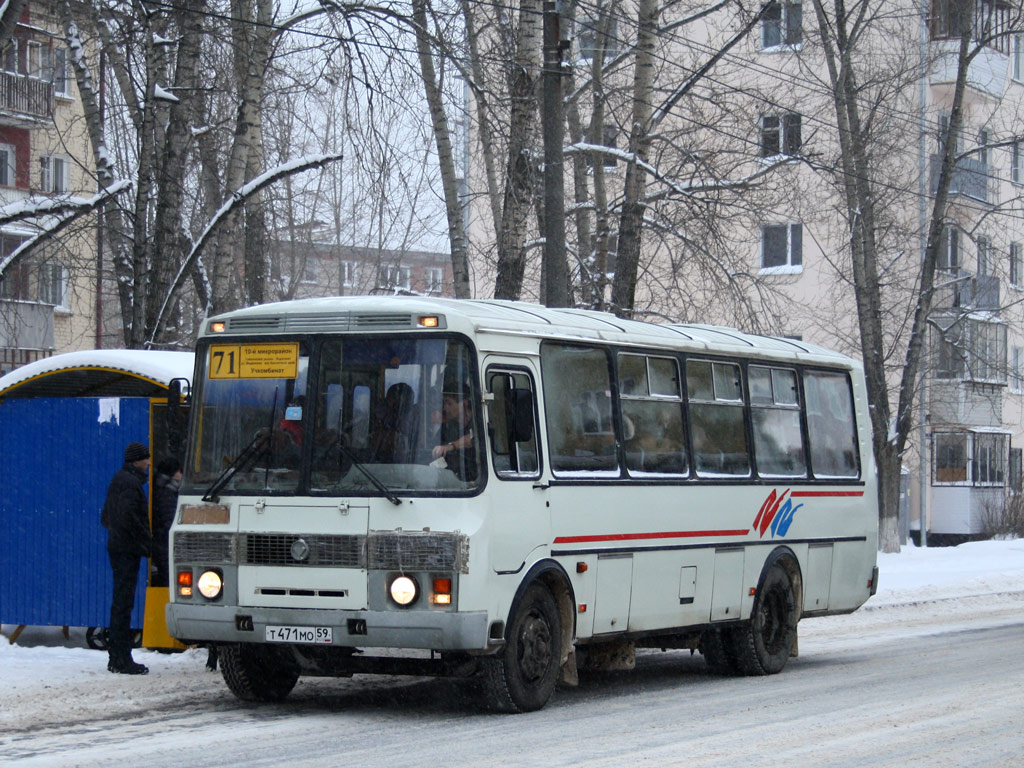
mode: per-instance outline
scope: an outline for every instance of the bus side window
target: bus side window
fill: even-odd
[[[541,355],[546,421],[552,471],[558,473],[619,473],[612,411],[608,355],[603,349],[550,343],[542,346]]]
[[[653,473],[658,474],[686,474],[688,469],[683,437],[682,404],[677,361],[671,358],[625,353],[619,353],[618,358],[620,404],[623,426],[627,468],[631,474]]]
[[[694,454],[694,465],[698,475],[706,477],[744,477],[750,475],[750,463],[746,439],[740,367],[734,363],[689,360],[686,364],[686,371],[690,421]]]
[[[806,464],[801,431],[796,372],[792,370],[751,365],[748,369],[748,381],[750,394],[755,454],[758,474],[763,477],[806,477]]]
[[[495,472],[500,478],[535,478],[539,473],[539,462],[533,386],[529,375],[524,372],[491,370],[488,375],[488,388],[495,398],[488,403],[489,427]]]
[[[846,374],[815,371],[804,373],[804,386],[807,405],[807,424],[810,443],[811,468],[815,477],[857,477],[859,473],[859,458],[856,439],[854,413],[849,380]]]

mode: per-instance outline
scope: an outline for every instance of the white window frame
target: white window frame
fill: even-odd
[[[26,42],[26,72],[29,77],[35,79],[45,79],[44,74],[43,45],[37,41],[30,40]]]
[[[1012,143],[1010,147],[1010,177],[1013,184],[1019,185],[1024,184],[1024,143],[1018,141]]]
[[[69,293],[70,273],[67,267],[61,263],[47,262],[39,265],[37,269],[37,278],[39,282],[38,292],[38,298],[41,303],[50,304],[59,309],[69,310]],[[54,296],[51,290],[52,285],[59,282],[59,296]]]
[[[759,273],[764,274],[798,274],[803,272],[802,245],[803,237],[802,224],[798,222],[764,224],[761,228],[760,251],[760,266]],[[766,260],[769,230],[777,230],[785,227],[786,242],[785,247],[785,263],[770,265],[766,265]]]
[[[798,157],[802,148],[802,118],[800,113],[794,112],[782,112],[763,115],[760,122],[760,153],[762,158],[769,159],[781,157]]]
[[[1019,242],[1011,242],[1009,250],[1009,282],[1012,287],[1016,288],[1020,288],[1022,283],[1022,267],[1024,267],[1024,263],[1022,263],[1022,244]]]
[[[424,273],[424,291],[427,293],[439,293],[443,292],[444,282],[444,269],[440,267],[428,267]]]
[[[381,265],[379,272],[379,278],[380,288],[385,289],[395,289],[410,290],[411,282],[411,268],[398,265]]]
[[[0,144],[0,186],[12,187],[16,187],[16,151],[14,145],[4,144]],[[6,154],[6,162],[4,159],[4,154]]]
[[[802,2],[795,2],[784,0],[780,0],[776,4],[779,10],[779,15],[778,19],[763,18],[761,22],[760,39],[761,50],[768,52],[777,51],[800,50],[802,46]],[[794,9],[798,9],[800,17],[800,26],[791,26],[791,19]],[[793,31],[797,32],[797,40],[790,39]],[[778,42],[773,41],[777,36]],[[768,38],[771,33],[771,42]]]
[[[977,253],[977,275],[983,276],[991,274],[992,266],[992,247],[991,240],[985,236],[978,236],[976,241]]]
[[[68,194],[70,190],[70,157],[58,154],[42,155],[40,159],[41,169],[41,191],[46,194]],[[56,168],[57,174],[53,173]]]
[[[349,260],[343,260],[340,265],[341,273],[341,281],[343,287],[352,287],[356,285],[357,281],[357,262]]]

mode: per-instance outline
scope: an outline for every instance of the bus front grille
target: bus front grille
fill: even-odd
[[[241,549],[242,557],[241,564],[275,566],[365,567],[363,544],[365,537],[354,535],[290,534],[244,534]]]

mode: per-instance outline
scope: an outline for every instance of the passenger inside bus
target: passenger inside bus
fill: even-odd
[[[474,449],[472,402],[468,396],[469,386],[461,386],[456,382],[448,380],[444,384],[442,403],[442,421],[440,431],[440,444],[433,446],[432,455],[435,461],[440,460],[462,480],[469,482],[476,480],[478,472],[476,453]]]

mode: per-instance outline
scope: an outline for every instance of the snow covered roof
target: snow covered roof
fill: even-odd
[[[53,356],[23,366],[0,378],[0,398],[11,397],[116,397],[135,396],[148,397],[165,395],[171,379],[180,378],[192,381],[194,354],[187,352],[128,350],[118,349],[77,351]]]

